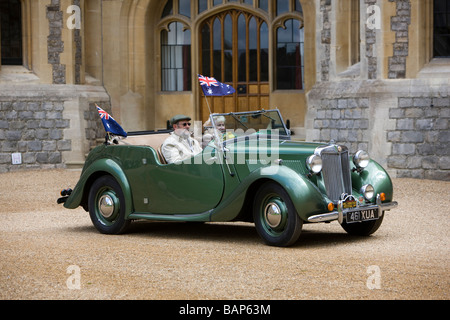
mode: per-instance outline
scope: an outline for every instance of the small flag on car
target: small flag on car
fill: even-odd
[[[127,134],[123,129],[114,119],[114,118],[96,104],[97,110],[101,119],[106,132],[119,136],[127,137]]]

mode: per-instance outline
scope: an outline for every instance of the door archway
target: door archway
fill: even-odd
[[[153,57],[156,68],[154,89],[155,93],[155,123],[161,123],[161,119],[169,119],[176,113],[192,114],[198,120],[206,121],[210,113],[209,106],[212,112],[244,111],[263,108],[279,108],[287,118],[295,117],[294,126],[302,126],[306,109],[306,92],[314,82],[315,76],[314,48],[315,0],[309,0],[283,0],[265,1],[259,0],[164,0],[153,10],[148,10],[149,16],[153,15],[155,20],[155,43],[159,48]],[[205,97],[198,83],[197,74],[215,78],[219,81],[232,85],[237,91],[233,95],[221,97]],[[167,42],[165,32],[173,32],[178,29],[176,40]],[[308,17],[310,22],[306,24],[303,16]],[[305,4],[305,16],[303,9]]]
[[[208,102],[201,93],[200,102],[200,115],[203,122],[207,119],[210,111],[214,113],[246,111],[268,108],[269,104],[269,33],[268,24],[264,19],[249,12],[232,8],[212,15],[201,22],[199,30],[199,73],[204,75],[213,77],[219,81],[232,85],[237,90],[233,95],[220,97],[207,97]]]

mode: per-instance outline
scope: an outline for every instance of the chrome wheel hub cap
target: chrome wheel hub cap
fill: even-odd
[[[264,216],[267,223],[271,228],[275,228],[279,226],[281,222],[282,218],[282,212],[279,206],[274,202],[270,202],[265,206]]]
[[[101,214],[104,218],[110,218],[113,214],[115,210],[114,206],[114,202],[111,196],[109,195],[102,195],[99,200],[98,207]]]

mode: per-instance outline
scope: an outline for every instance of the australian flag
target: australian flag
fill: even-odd
[[[112,133],[113,134],[119,136],[127,137],[127,134],[123,129],[114,119],[114,118],[96,104],[97,110],[101,119],[106,132]]]
[[[221,96],[233,94],[235,90],[232,86],[222,83],[216,80],[215,78],[211,77],[206,77],[202,75],[198,75],[198,80],[199,78],[200,85],[206,97],[207,96]]]

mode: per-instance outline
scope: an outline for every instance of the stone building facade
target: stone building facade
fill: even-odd
[[[450,44],[450,20],[450,6],[443,0],[132,0],[5,0],[0,3],[1,64],[0,69],[0,172],[31,168],[80,167],[90,149],[103,138],[102,126],[95,109],[95,102],[111,113],[126,130],[153,130],[165,128],[167,119],[176,113],[185,113],[204,121],[207,114],[204,98],[197,84],[197,73],[204,73],[237,87],[234,96],[212,100],[213,113],[279,107],[285,119],[290,119],[294,139],[313,141],[346,143],[352,152],[364,148],[395,177],[406,177],[450,180],[450,156],[448,123],[450,106]],[[12,164],[12,154],[20,154],[21,164]],[[6,21],[21,21],[19,28]]]
[[[437,42],[435,34],[436,28],[432,22],[440,10],[435,6],[442,5],[437,1],[392,0],[387,1],[365,0],[360,2],[360,61],[342,72],[342,62],[332,56],[337,56],[344,44],[337,32],[329,31],[339,27],[337,22],[343,13],[339,1],[331,1],[321,0],[319,5],[321,14],[317,28],[322,29],[321,38],[317,43],[320,51],[324,52],[323,58],[331,57],[328,64],[322,60],[317,69],[320,79],[308,94],[308,111],[306,123],[306,139],[314,141],[324,141],[333,140],[339,143],[347,143],[353,152],[359,149],[365,149],[396,177],[407,177],[450,180],[450,134],[448,125],[450,104],[450,60],[447,56],[448,52],[441,55],[433,46],[433,40]]]

